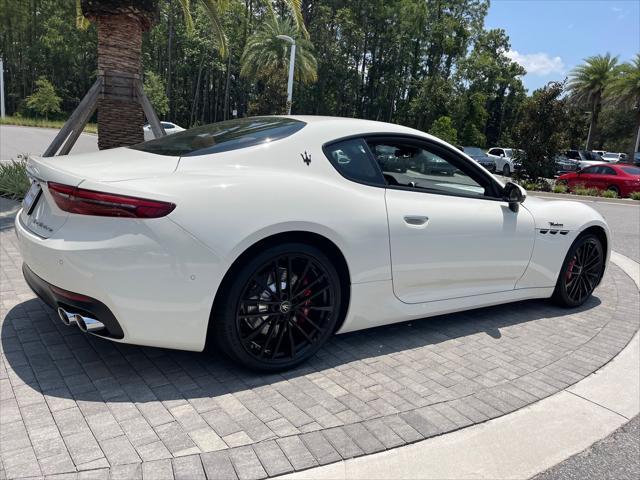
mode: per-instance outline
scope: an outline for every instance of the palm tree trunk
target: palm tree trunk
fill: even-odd
[[[98,70],[108,79],[117,76],[130,79],[141,74],[142,31],[150,28],[158,19],[158,0],[80,0],[84,16],[97,23],[98,43]],[[105,97],[98,100],[98,144],[100,149],[105,149],[134,144],[143,141],[143,132],[144,114],[132,87],[126,94],[121,88],[117,95],[113,94],[117,88],[109,85],[109,91],[105,88]]]
[[[590,124],[588,136],[586,150],[592,150],[594,140],[596,136],[597,123],[598,121],[601,105],[601,98],[599,94],[594,98],[592,106]]]
[[[140,22],[134,17],[126,15],[99,16],[97,20],[98,40],[98,69],[104,72],[120,72],[137,75],[141,75],[141,62],[140,58],[142,43],[142,27]],[[138,143],[144,141],[143,134],[144,115],[141,105],[133,99],[129,100],[119,100],[103,98],[98,101],[98,145],[101,150]]]

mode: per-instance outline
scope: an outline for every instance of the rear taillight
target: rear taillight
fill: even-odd
[[[128,196],[95,191],[52,182],[48,182],[48,188],[57,206],[62,210],[72,213],[84,215],[138,218],[156,218],[165,216],[175,209],[175,204],[166,202],[151,200]]]

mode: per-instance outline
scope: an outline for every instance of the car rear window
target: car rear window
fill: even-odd
[[[290,136],[303,128],[307,123],[295,119],[282,117],[252,117],[225,121],[198,127],[131,146],[130,148],[155,154],[171,156],[198,156],[244,148],[274,141]]]
[[[640,167],[621,167],[622,170],[627,173],[633,175],[640,175]]]

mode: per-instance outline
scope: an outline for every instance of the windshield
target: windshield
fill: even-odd
[[[623,171],[631,175],[640,175],[640,167],[621,167]]]
[[[484,156],[485,155],[483,151],[478,147],[463,147],[465,153],[467,153],[469,155],[480,155]]]
[[[130,148],[160,155],[177,156],[198,156],[244,148],[274,141],[290,136],[304,127],[307,123],[297,120],[284,117],[252,117],[225,121],[194,128],[131,146]]]
[[[616,159],[618,158],[618,154],[614,153],[605,153],[603,156],[603,158],[612,159]]]

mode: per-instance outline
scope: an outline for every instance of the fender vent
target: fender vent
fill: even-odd
[[[566,235],[570,232],[568,230],[548,229],[541,229],[539,230],[540,234],[546,234],[555,235],[559,233],[561,235]]]

